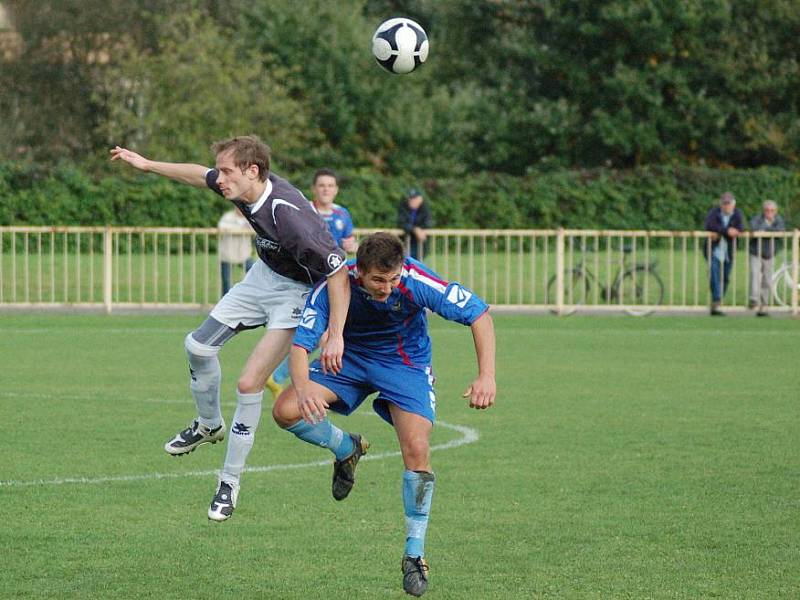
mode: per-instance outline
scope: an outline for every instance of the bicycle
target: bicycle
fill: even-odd
[[[771,284],[773,298],[775,306],[785,307],[792,303],[792,288],[795,287],[800,291],[800,284],[793,281],[792,274],[792,264],[785,262],[773,274]]]
[[[585,263],[583,258],[571,268],[566,269],[564,275],[564,302],[572,306],[583,305],[596,284],[599,288],[599,296],[610,304],[619,303],[628,314],[635,316],[644,316],[651,313],[661,304],[664,294],[664,285],[657,271],[657,261],[653,260],[648,263],[638,262],[631,266],[624,261],[622,265],[618,265],[617,271],[610,285],[606,286],[602,284],[599,278]],[[556,274],[548,281],[547,294],[548,303],[554,301],[556,294]],[[624,247],[623,252],[625,258],[631,251],[630,247]]]

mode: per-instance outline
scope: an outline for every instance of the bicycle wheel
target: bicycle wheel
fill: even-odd
[[[788,265],[784,265],[774,273],[772,280],[772,291],[774,304],[780,307],[784,307],[791,303],[793,282]]]
[[[565,271],[564,276],[564,294],[563,303],[568,306],[585,304],[589,294],[590,283],[584,272],[578,268]],[[547,293],[547,304],[556,304],[556,277],[554,274],[548,282]]]
[[[617,299],[621,298],[621,303],[625,308],[626,312],[634,316],[643,316],[651,313],[662,303],[664,292],[664,286],[658,274],[651,267],[640,265],[625,272],[619,284]]]

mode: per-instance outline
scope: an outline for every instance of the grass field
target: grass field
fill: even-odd
[[[434,431],[434,445],[453,444],[432,453],[437,482],[426,549],[432,567],[429,598],[797,598],[800,594],[800,413],[797,370],[800,359],[800,322],[783,319],[751,319],[495,316],[498,339],[498,404],[488,412],[469,411],[459,396],[475,370],[469,331],[432,318],[440,426]],[[4,420],[0,482],[1,598],[403,598],[399,569],[404,531],[400,491],[402,468],[392,430],[365,408],[339,424],[368,435],[372,456],[360,466],[358,484],[346,502],[336,503],[330,496],[329,453],[300,443],[263,418],[234,518],[220,525],[205,518],[225,448],[207,446],[182,459],[169,458],[161,445],[193,416],[181,339],[201,316],[1,315],[0,320],[0,403]],[[225,416],[230,419],[237,371],[258,335],[250,331],[233,340],[222,352]]]

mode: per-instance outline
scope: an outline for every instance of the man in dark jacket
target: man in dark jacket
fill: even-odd
[[[759,238],[751,238],[749,250],[750,257],[750,298],[749,305],[751,309],[758,307],[757,316],[767,316],[766,308],[769,304],[771,295],[774,256],[781,251],[783,239],[779,237],[761,237]],[[766,200],[762,206],[762,212],[750,219],[750,229],[754,232],[780,232],[785,231],[785,225],[782,217],[778,215],[778,206],[773,200]]]
[[[411,188],[407,192],[403,201],[398,208],[397,225],[404,233],[403,240],[412,258],[423,260],[426,249],[427,234],[425,230],[432,226],[432,218],[421,192],[415,188]]]
[[[729,283],[729,278],[734,259],[736,239],[744,228],[744,218],[740,210],[736,206],[736,200],[732,192],[725,192],[720,197],[719,206],[713,208],[709,211],[705,220],[705,230],[711,232],[711,236],[704,246],[704,252],[710,263],[710,272],[709,276],[711,295],[711,308],[710,312],[712,316],[721,316],[720,303]]]

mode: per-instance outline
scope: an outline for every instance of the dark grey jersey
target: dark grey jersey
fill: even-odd
[[[232,200],[256,232],[256,247],[259,258],[278,274],[304,283],[313,284],[338,270],[344,262],[345,254],[336,244],[326,224],[302,193],[283,178],[270,174],[267,181],[267,195],[251,206],[239,199]],[[206,182],[209,188],[222,195],[217,183],[218,171],[212,168],[206,175]]]

